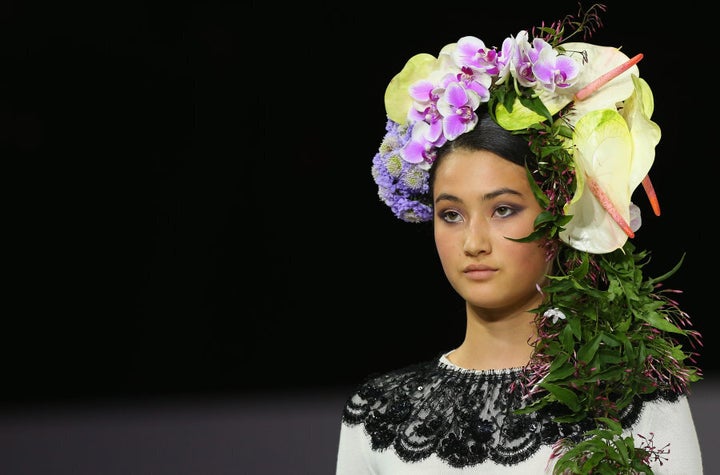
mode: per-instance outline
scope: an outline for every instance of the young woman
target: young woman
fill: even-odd
[[[343,415],[337,463],[337,474],[468,473],[609,473],[702,474],[701,453],[687,399],[687,384],[700,378],[700,371],[687,363],[694,354],[683,351],[675,336],[699,341],[684,312],[641,271],[646,256],[628,241],[639,227],[637,208],[629,199],[641,182],[657,207],[648,176],[660,130],[650,119],[653,99],[633,60],[613,48],[562,41],[563,23],[551,34],[531,40],[525,31],[507,39],[500,51],[488,48],[477,38],[465,37],[443,49],[438,58],[419,54],[393,79],[386,94],[387,134],[372,165],[381,198],[399,218],[410,222],[433,221],[435,244],[447,279],[466,303],[466,335],[460,346],[440,352],[437,359],[366,379],[349,398]],[[579,31],[597,21],[593,9],[574,24]]]

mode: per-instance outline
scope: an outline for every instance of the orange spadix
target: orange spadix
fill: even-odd
[[[614,68],[596,79],[575,94],[574,99],[576,101],[582,101],[591,95],[601,87],[630,68],[631,67],[636,64],[643,58],[643,54],[638,54],[626,62]]]

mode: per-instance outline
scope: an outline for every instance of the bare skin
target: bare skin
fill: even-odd
[[[525,366],[533,352],[530,344],[536,333],[533,310],[543,301],[537,286],[542,286],[551,270],[545,251],[537,242],[519,243],[506,238],[523,238],[532,232],[534,220],[542,210],[531,190],[524,168],[488,151],[457,150],[450,153],[437,164],[433,193],[435,209],[434,232],[436,247],[445,273],[451,285],[466,302],[467,321],[465,340],[448,357],[457,366],[469,369],[498,369]]]

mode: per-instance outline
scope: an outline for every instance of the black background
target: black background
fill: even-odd
[[[577,11],[576,1],[521,4],[502,2],[396,6],[351,6],[330,2],[296,3],[291,7],[215,2],[172,4],[113,2],[77,5],[6,2],[0,11],[0,148],[5,165],[6,302],[0,343],[4,403],[193,394],[241,394],[351,386],[368,374],[430,357],[459,344],[464,332],[464,306],[446,282],[436,256],[429,226],[402,223],[379,201],[370,172],[370,163],[384,134],[383,90],[409,57],[422,51],[436,55],[443,45],[472,34],[495,46],[507,36]],[[645,220],[634,242],[653,251],[646,271],[654,277],[670,269],[686,253],[684,265],[666,284],[684,291],[678,298],[707,340],[699,362],[706,373],[717,370],[718,349],[708,342],[714,313],[710,299],[717,252],[711,234],[717,220],[716,100],[712,46],[716,28],[709,15],[687,10],[650,10],[633,2],[609,2],[603,28],[589,41],[622,47],[629,56],[642,52],[641,73],[654,90],[655,120],[663,130],[651,176],[660,199],[662,216],[654,217],[641,190],[634,196]]]

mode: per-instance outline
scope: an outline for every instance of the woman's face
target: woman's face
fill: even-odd
[[[506,238],[524,238],[532,232],[534,220],[542,210],[531,190],[524,168],[488,151],[455,150],[446,155],[436,166],[433,188],[435,242],[444,271],[454,289],[471,305],[495,313],[529,310],[538,306],[543,299],[536,286],[544,282],[544,276],[550,272],[550,264],[546,259],[546,253],[539,241],[520,243]]]

